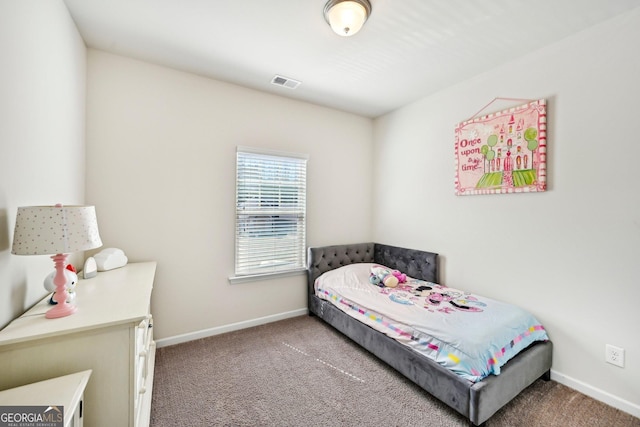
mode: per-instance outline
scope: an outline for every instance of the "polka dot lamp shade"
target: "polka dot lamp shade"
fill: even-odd
[[[99,234],[95,206],[57,206],[40,206],[18,207],[12,249],[12,253],[18,255],[39,255],[62,254],[92,249],[103,245]]]

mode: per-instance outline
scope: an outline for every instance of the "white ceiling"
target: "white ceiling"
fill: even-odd
[[[360,33],[346,38],[335,35],[323,18],[325,0],[64,0],[87,46],[163,65],[251,88],[343,110],[370,117],[376,117],[599,23],[640,6],[640,0],[371,0],[372,14]],[[300,81],[301,85],[295,90],[273,85],[271,81],[276,74]]]

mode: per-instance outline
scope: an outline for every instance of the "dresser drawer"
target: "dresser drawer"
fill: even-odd
[[[147,391],[145,386],[149,368],[150,346],[153,340],[152,317],[150,314],[147,318],[140,322],[140,323],[136,329],[135,348],[135,387],[134,391],[135,409],[137,410],[140,402],[144,395]]]
[[[144,320],[138,325],[136,333],[136,360],[135,364],[136,368],[135,376],[136,382],[134,398],[134,406],[135,426],[148,426],[149,422],[150,408],[152,395],[153,375],[155,356],[155,344],[153,340],[153,320],[150,314],[147,319]]]

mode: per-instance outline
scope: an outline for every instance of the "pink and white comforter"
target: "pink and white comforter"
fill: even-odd
[[[323,273],[315,282],[315,292],[318,297],[328,301],[350,316],[395,339],[472,382],[477,382],[491,374],[499,374],[502,366],[520,351],[536,341],[547,341],[548,337],[544,327],[528,312],[512,305],[440,285],[411,278],[394,288],[379,287],[369,282],[371,270],[377,264],[359,263],[349,265]]]

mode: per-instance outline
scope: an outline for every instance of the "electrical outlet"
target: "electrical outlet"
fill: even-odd
[[[625,349],[621,348],[608,344],[606,344],[605,359],[606,362],[624,368],[624,357]]]

